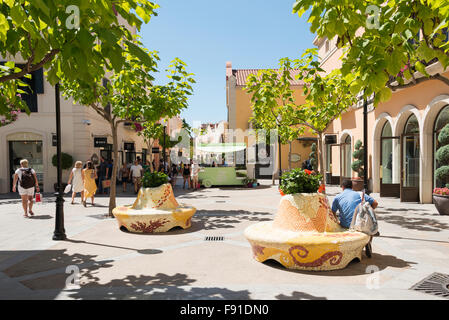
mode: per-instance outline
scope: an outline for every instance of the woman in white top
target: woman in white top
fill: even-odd
[[[74,204],[74,200],[77,193],[81,193],[81,201],[83,204],[84,196],[84,173],[82,169],[83,165],[81,161],[76,161],[75,165],[70,174],[69,181],[68,179],[68,184],[70,184],[73,180],[72,189],[72,200],[71,204]]]
[[[26,159],[22,159],[20,162],[21,167],[15,171],[13,185],[13,192],[16,192],[17,181],[18,183],[18,190],[20,197],[21,195],[23,210],[24,208],[24,217],[29,218],[30,216],[34,216],[34,212],[32,211],[35,188],[38,193],[39,191],[39,187],[38,180],[36,174],[34,170],[28,167],[28,162]],[[30,215],[29,217],[28,212]]]

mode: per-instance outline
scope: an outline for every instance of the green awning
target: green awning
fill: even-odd
[[[241,151],[246,149],[246,144],[244,143],[212,143],[208,144],[200,144],[197,146],[197,150],[212,153],[225,153]]]

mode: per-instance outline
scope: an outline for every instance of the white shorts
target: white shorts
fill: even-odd
[[[23,188],[19,185],[18,184],[18,189],[19,195],[24,196],[34,196],[35,187],[25,189]]]

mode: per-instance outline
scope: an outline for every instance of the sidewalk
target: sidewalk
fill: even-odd
[[[55,205],[50,198],[35,207],[36,217],[32,219],[23,219],[20,204],[10,200],[0,200],[0,299],[22,298],[27,299],[442,299],[433,295],[411,290],[411,286],[434,272],[449,274],[449,216],[439,216],[434,206],[409,203],[400,203],[398,199],[381,198],[378,213],[381,236],[373,239],[373,258],[365,258],[359,263],[354,262],[342,270],[323,272],[289,271],[272,262],[262,264],[253,260],[249,245],[243,235],[243,230],[255,222],[273,220],[280,198],[276,185],[271,187],[271,181],[262,181],[261,186],[255,189],[239,188],[214,188],[191,191],[175,188],[177,201],[195,206],[198,210],[192,220],[192,228],[185,230],[174,230],[165,234],[143,235],[120,232],[114,219],[106,218],[108,198],[102,197],[97,199],[98,206],[85,208],[80,204],[71,205],[68,196],[65,203],[65,225],[68,241],[55,242],[51,240],[54,228]],[[66,280],[77,267],[80,271],[80,287],[66,287]],[[131,204],[135,198],[134,193],[117,198],[117,205]],[[224,241],[206,241],[205,236],[224,236]],[[327,190],[331,201],[339,189],[330,186]]]

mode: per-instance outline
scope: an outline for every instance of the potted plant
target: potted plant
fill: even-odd
[[[355,191],[359,191],[363,190],[364,184],[364,148],[361,141],[357,140],[355,144],[355,150],[353,153],[353,157],[355,160],[352,164],[351,166],[352,170],[356,172],[357,173],[357,177],[353,179],[352,178],[353,190]]]
[[[313,171],[307,170],[308,169],[303,170],[299,168],[297,168],[290,171],[283,173],[281,180],[280,189],[281,194],[287,195],[288,194],[313,193],[317,193],[320,186],[321,175],[317,174]]]
[[[62,152],[61,155],[61,166],[62,170],[66,170],[71,168],[73,164],[74,161],[72,156],[69,154]],[[57,154],[55,154],[52,158],[52,163],[54,167],[57,167]],[[54,183],[54,188],[55,192],[59,192],[57,183]],[[61,183],[63,191],[66,188],[67,184],[68,183]]]
[[[449,124],[447,124],[440,132],[438,136],[438,141],[440,145],[435,155],[437,161],[440,166],[435,172],[435,177],[444,183],[446,183],[446,188],[435,188],[433,192],[433,201],[438,211],[442,215],[449,215]]]
[[[153,172],[145,171],[143,176],[142,179],[142,187],[145,188],[155,188],[167,183],[169,181],[168,177],[165,173],[161,172]]]

